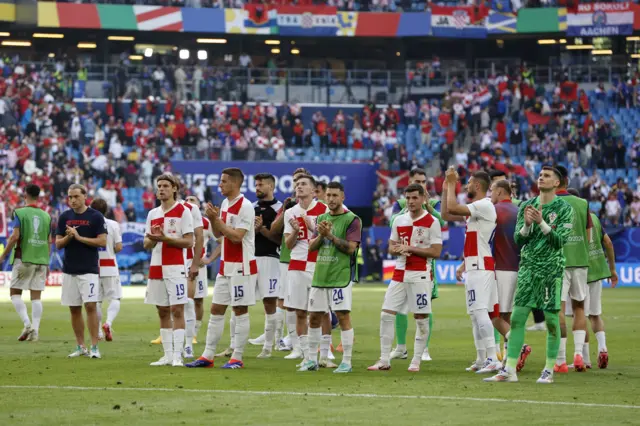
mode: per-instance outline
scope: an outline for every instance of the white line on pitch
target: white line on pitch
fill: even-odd
[[[146,388],[124,387],[83,387],[79,386],[31,385],[0,385],[0,389],[40,389],[82,391],[124,391],[147,392],[174,392],[197,393],[256,395],[275,396],[325,397],[365,398],[378,399],[405,399],[428,400],[463,401],[491,402],[559,406],[565,406],[603,408],[640,409],[640,405],[605,404],[553,401],[545,401],[493,398],[483,398],[452,396],[408,395],[380,394],[339,393],[317,392],[264,391],[225,390],[217,389],[193,389],[171,388]]]

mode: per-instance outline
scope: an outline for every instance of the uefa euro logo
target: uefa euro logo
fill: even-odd
[[[38,234],[39,229],[40,225],[40,219],[38,216],[34,216],[33,219],[33,229],[35,234]]]
[[[607,17],[605,12],[603,11],[595,11],[593,14],[592,21],[593,19],[593,25],[596,26],[602,27],[607,25]]]

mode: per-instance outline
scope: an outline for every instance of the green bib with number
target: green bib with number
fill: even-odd
[[[312,287],[323,288],[342,288],[347,287],[349,283],[358,281],[357,266],[357,253],[358,249],[351,255],[342,252],[332,243],[328,239],[324,239],[323,244],[318,251]],[[349,211],[339,215],[332,215],[329,213],[325,213],[319,216],[317,220],[318,224],[324,221],[332,222],[332,234],[337,238],[345,240],[348,228],[357,217],[354,213]]]
[[[591,240],[589,244],[589,265],[587,281],[589,283],[602,280],[611,277],[609,266],[602,246],[603,233],[601,224],[598,218],[594,213],[590,213],[593,224],[593,228],[591,230]]]
[[[584,199],[571,195],[561,196],[562,199],[571,205],[574,210],[574,219],[572,232],[564,246],[564,253],[566,260],[565,268],[576,267],[587,267],[589,263],[587,236],[586,228],[587,224],[588,204]]]

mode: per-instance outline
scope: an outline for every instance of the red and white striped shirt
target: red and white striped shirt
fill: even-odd
[[[441,229],[440,223],[432,215],[425,211],[419,218],[415,220],[411,218],[410,213],[405,213],[399,216],[394,220],[391,233],[390,240],[414,247],[419,248],[429,248],[435,244],[442,244]],[[433,273],[429,259],[411,254],[408,256],[398,256],[396,260],[396,264],[392,280],[399,282],[412,282],[424,277],[433,280]]]
[[[203,228],[203,220],[202,215],[200,209],[196,206],[192,204],[185,201],[180,201],[190,212],[192,217],[194,230],[199,227]],[[193,247],[185,249],[186,259],[188,260],[192,260],[194,256],[194,248]],[[194,247],[195,245],[195,237],[194,239]]]
[[[314,200],[306,210],[298,204],[285,212],[284,223],[284,233],[287,234],[294,232],[290,222],[291,219],[295,218],[299,226],[298,240],[291,252],[291,257],[289,265],[289,270],[314,272],[318,251],[309,252],[309,242],[314,236],[316,229],[317,221],[317,217],[327,211],[327,206]]]
[[[105,248],[99,247],[99,273],[100,277],[111,277],[119,275],[118,265],[115,253],[115,245],[122,242],[122,236],[120,226],[118,223],[113,220],[105,218],[105,222],[107,229],[107,244]]]
[[[253,275],[257,274],[257,265],[254,254],[255,250],[255,230],[254,226],[255,214],[252,203],[241,195],[231,201],[225,199],[222,203],[220,211],[220,216],[223,222],[228,226],[234,229],[243,229],[247,231],[240,243],[234,243],[223,235],[221,245],[221,259],[219,271],[219,275],[226,276]]]
[[[495,207],[489,198],[485,198],[467,205],[471,213],[467,220],[464,248],[463,252],[466,271],[477,270],[495,270],[495,266],[491,246],[495,232],[497,217]]]
[[[170,238],[182,238],[187,234],[193,234],[194,230],[193,223],[193,219],[189,209],[179,202],[177,202],[165,213],[160,205],[149,212],[146,223],[146,233],[150,234],[152,226],[159,226],[163,228],[164,234]],[[159,241],[152,251],[150,264],[149,279],[159,279],[186,276],[186,272],[184,254],[184,249],[167,245]]]

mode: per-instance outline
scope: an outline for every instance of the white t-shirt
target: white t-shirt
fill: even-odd
[[[412,219],[409,212],[399,215],[393,222],[390,240],[398,242],[418,248],[429,248],[435,244],[442,244],[441,225],[435,218],[426,211],[417,219]],[[396,264],[392,280],[399,282],[412,282],[424,277],[426,277],[433,282],[433,273],[429,259],[420,257],[415,255],[408,256],[398,256],[396,260]]]
[[[284,223],[284,234],[290,234],[294,231],[290,223],[291,219],[295,218],[299,226],[299,230],[298,239],[292,251],[289,266],[289,270],[314,272],[318,251],[309,252],[309,243],[315,234],[317,222],[317,217],[327,211],[327,206],[314,200],[310,204],[308,209],[304,209],[298,204],[285,212]]]
[[[494,206],[489,198],[485,198],[467,205],[471,213],[466,222],[465,242],[463,251],[466,271],[477,270],[494,270],[494,261],[491,246],[496,226],[497,215]]]
[[[220,210],[220,217],[225,224],[234,229],[242,229],[246,230],[243,240],[239,243],[234,243],[227,238],[223,236],[221,244],[221,259],[219,271],[219,275],[226,276],[254,275],[257,274],[257,266],[255,258],[255,230],[254,226],[255,212],[250,201],[240,195],[230,202],[227,198],[223,201]]]
[[[118,276],[119,274],[118,266],[115,251],[115,247],[118,243],[122,243],[122,236],[120,226],[118,223],[113,220],[105,218],[105,222],[107,229],[107,244],[105,248],[99,247],[99,266],[100,270],[99,273],[100,277],[109,277]]]
[[[149,212],[146,223],[146,233],[150,234],[152,226],[159,226],[163,228],[165,235],[171,238],[182,238],[187,234],[193,234],[194,230],[193,223],[193,219],[189,209],[179,202],[177,202],[166,212],[163,211],[162,206],[156,207]],[[186,277],[186,272],[184,256],[184,249],[167,245],[159,241],[152,251],[149,274],[149,279],[160,279],[167,278]]]
[[[202,215],[199,208],[196,206],[183,200],[184,201],[179,201],[189,210],[192,217],[194,231],[197,227],[203,228],[203,220]],[[194,251],[193,247],[185,250],[186,259],[189,260],[193,259],[194,255]],[[195,245],[195,234],[194,236],[194,247]]]

